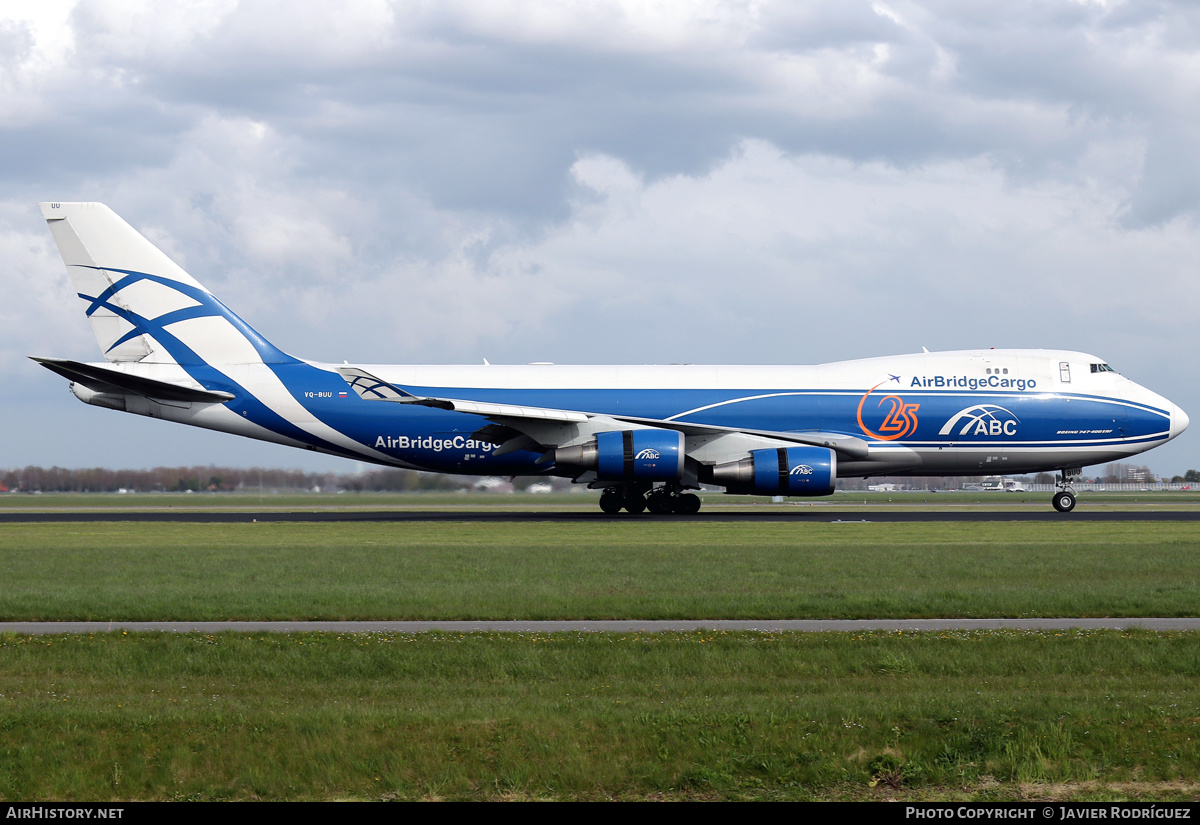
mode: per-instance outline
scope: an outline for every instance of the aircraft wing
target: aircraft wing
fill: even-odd
[[[684,422],[640,418],[628,416],[617,416],[615,420],[678,431],[691,436],[714,435],[736,433],[832,449],[845,459],[864,460],[868,459],[868,443],[863,439],[849,435],[825,432],[802,432],[757,430]]]
[[[578,422],[586,421],[590,417],[586,413],[525,406],[489,403],[457,399],[423,397],[417,396],[357,368],[343,366],[337,368],[338,373],[346,380],[359,396],[367,400],[381,400],[477,414],[490,417],[495,416]]]
[[[868,442],[855,436],[822,432],[790,432],[750,430],[688,422],[484,402],[460,399],[418,396],[355,367],[343,366],[335,369],[364,400],[379,400],[430,407],[480,415],[500,426],[485,426],[475,433],[475,437],[502,445],[494,454],[499,455],[519,449],[549,449],[571,445],[601,429],[627,424],[672,430],[694,437],[717,436],[735,433],[794,443],[826,447],[848,460],[865,460],[868,456]]]

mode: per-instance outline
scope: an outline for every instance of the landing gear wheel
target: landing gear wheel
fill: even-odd
[[[1064,513],[1070,512],[1075,508],[1076,500],[1074,493],[1064,491],[1060,491],[1054,495],[1052,502],[1055,509],[1059,512]]]
[[[645,496],[637,492],[629,492],[624,498],[623,505],[627,512],[634,514],[640,514],[647,508],[647,502]]]
[[[670,495],[665,490],[659,489],[653,491],[646,496],[646,505],[647,509],[650,513],[658,515],[672,513],[672,500]]]
[[[599,504],[602,511],[609,515],[616,515],[624,506],[624,498],[618,489],[610,487],[604,490],[601,495]]]
[[[1081,471],[1077,468],[1063,468],[1060,472],[1060,476],[1056,483],[1057,491],[1051,500],[1055,510],[1061,513],[1067,513],[1073,510],[1077,501],[1076,493],[1071,485],[1071,478],[1079,475]]]
[[[678,514],[689,515],[697,513],[700,509],[701,505],[701,500],[697,495],[690,493],[684,493],[675,498],[673,511]]]

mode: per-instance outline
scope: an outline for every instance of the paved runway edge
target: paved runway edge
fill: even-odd
[[[1033,511],[967,510],[954,511],[896,510],[867,511],[863,510],[817,511],[797,508],[783,511],[751,511],[715,510],[694,515],[653,516],[649,514],[608,516],[598,511],[346,511],[283,512],[164,510],[130,512],[86,511],[0,512],[0,524],[124,522],[153,523],[261,523],[284,522],[324,523],[369,522],[604,522],[608,523],[753,522],[825,523],[986,522],[1100,522],[1133,521],[1186,522],[1200,521],[1200,508],[1189,510],[1111,509],[1101,508],[1062,514],[1049,509]]]
[[[1014,630],[1049,631],[1079,629],[1090,630],[1123,630],[1136,628],[1158,631],[1200,631],[1200,618],[1146,618],[909,619],[883,620],[685,620],[659,621],[611,620],[581,621],[308,621],[42,622],[0,622],[0,633],[22,635],[83,634],[100,632],[245,633],[261,632],[272,633],[409,633],[438,632],[465,633],[639,633],[717,631],[796,632],[929,632],[975,630]]]

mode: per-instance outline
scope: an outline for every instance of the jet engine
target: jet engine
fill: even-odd
[[[650,428],[646,429],[604,432],[598,433],[590,442],[577,446],[556,448],[554,452],[555,465],[596,471],[598,479],[609,481],[676,481],[682,477],[684,466],[684,437],[682,433],[670,430]]]
[[[833,494],[836,482],[836,456],[833,451],[822,447],[799,446],[789,448],[753,450],[748,458],[715,466],[712,471],[712,483],[724,486],[732,493],[795,496],[820,496]]]

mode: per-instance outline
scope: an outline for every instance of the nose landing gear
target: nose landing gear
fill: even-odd
[[[1072,511],[1076,505],[1077,500],[1076,493],[1070,483],[1070,479],[1074,474],[1068,475],[1068,470],[1063,470],[1056,482],[1057,491],[1052,498],[1052,503],[1055,510],[1061,513],[1067,513]]]

